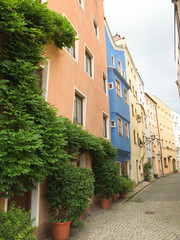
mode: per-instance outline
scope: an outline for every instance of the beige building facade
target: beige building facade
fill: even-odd
[[[158,176],[162,176],[163,174],[163,167],[162,162],[161,147],[160,138],[158,125],[157,110],[157,104],[146,92],[145,95],[146,112],[147,118],[147,126],[149,133],[149,139],[147,139],[146,144],[146,148],[147,150],[151,150],[151,155],[152,169],[152,173],[154,174],[158,174]]]
[[[162,163],[164,174],[172,173],[173,171],[178,169],[177,160],[176,150],[175,143],[175,138],[173,128],[173,123],[171,113],[171,109],[165,105],[162,101],[155,96],[152,96],[152,98],[157,104],[157,110],[158,124],[160,139],[161,143],[162,155]]]

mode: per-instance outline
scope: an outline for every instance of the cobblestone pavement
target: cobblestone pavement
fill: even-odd
[[[84,219],[84,226],[70,230],[70,240],[176,240],[180,240],[180,174],[173,174],[167,177],[159,179],[151,184],[141,192],[128,201],[122,203],[120,200],[116,203],[112,203],[111,209],[107,210],[103,210],[99,208],[95,209],[92,214]],[[144,186],[148,184],[145,182]]]

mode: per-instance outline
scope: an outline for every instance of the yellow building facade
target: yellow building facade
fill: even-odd
[[[163,170],[164,174],[172,173],[173,171],[178,169],[177,162],[177,158],[175,144],[175,140],[173,128],[173,123],[171,113],[171,109],[165,105],[162,101],[155,96],[152,96],[152,98],[157,104],[157,109],[158,125],[160,137],[162,153],[162,162]]]
[[[140,139],[143,140],[144,126],[143,120],[141,121],[138,120],[138,115],[140,114],[141,115],[142,110],[140,105],[138,102],[138,93],[137,78],[138,74],[137,70],[130,53],[125,42],[125,38],[118,38],[118,36],[115,36],[114,39],[115,43],[119,46],[121,46],[125,53],[126,71],[127,77],[127,81],[130,86],[129,96],[130,116],[130,129],[131,147],[131,151],[130,172],[130,178],[133,180],[137,183],[143,181],[144,179],[143,169],[143,165],[145,161],[145,149],[142,145]]]

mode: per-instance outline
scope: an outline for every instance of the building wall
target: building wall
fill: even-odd
[[[103,90],[103,76],[107,77],[106,46],[105,40],[104,19],[103,1],[95,0],[81,1],[82,5],[79,0],[49,0],[47,4],[48,8],[62,14],[69,20],[77,34],[77,39],[75,42],[75,56],[71,55],[70,50],[64,48],[60,51],[55,45],[50,45],[47,52],[48,60],[43,68],[43,87],[46,91],[45,95],[46,99],[58,109],[58,114],[68,118],[73,122],[74,102],[75,92],[83,99],[83,128],[92,134],[98,137],[103,137],[103,116],[104,114],[107,118],[106,124],[107,134],[106,140],[111,140],[110,131],[110,125],[109,120],[110,116],[108,90],[106,94]],[[38,226],[38,237],[40,238],[47,234],[49,230],[48,217],[48,208],[47,203],[43,196],[44,192],[44,185],[39,186],[32,194],[32,205],[37,206],[33,211],[32,217],[37,217],[36,225]],[[92,168],[92,157],[87,153],[83,153],[74,165]],[[87,51],[91,58],[92,75],[88,74],[85,69],[85,51]],[[95,24],[97,32],[95,31]]]
[[[180,64],[179,60],[180,54],[180,50],[179,46],[180,42],[180,0],[172,0],[172,1],[174,4],[174,57],[176,65],[177,75],[178,78],[176,83],[177,83],[179,94],[180,97]]]
[[[119,39],[115,38],[115,43],[119,46],[120,46],[124,49],[125,55],[126,69],[127,81],[131,88],[129,92],[129,96],[130,116],[130,130],[131,150],[131,164],[130,171],[131,179],[135,181],[137,183],[143,180],[144,179],[143,172],[143,163],[141,160],[142,155],[141,150],[141,148],[138,139],[139,133],[139,129],[137,117],[138,96],[137,81],[137,70],[130,53],[125,42],[124,38]]]
[[[146,142],[149,142],[146,146],[147,149],[151,149],[152,159],[152,166],[153,174],[158,174],[158,176],[162,176],[163,173],[162,168],[161,152],[160,139],[158,126],[158,122],[156,110],[157,105],[155,101],[147,94],[145,94],[146,111],[148,122],[147,121],[149,134],[149,140]],[[153,141],[151,137],[154,135],[155,137],[155,141],[154,139]]]
[[[131,151],[130,144],[130,122],[129,103],[128,94],[129,86],[126,79],[126,74],[125,55],[124,50],[117,46],[114,41],[107,23],[105,20],[105,27],[106,45],[107,59],[108,73],[109,95],[110,109],[111,131],[111,141],[114,146],[118,149],[116,161],[118,161],[124,165],[126,175],[129,174],[129,170],[130,152]],[[122,135],[119,133],[118,122],[119,117],[122,121]],[[121,92],[120,96],[117,92],[116,79],[120,84],[120,88]],[[128,138],[126,135],[125,124],[128,124]],[[124,88],[127,94],[127,101],[126,103]]]
[[[171,111],[172,118],[173,122],[173,126],[175,138],[176,154],[177,154],[178,168],[180,171],[180,115],[177,113],[173,111]]]
[[[54,46],[50,46],[47,55],[49,56],[50,64],[48,95],[47,100],[58,108],[58,114],[63,115],[73,121],[73,117],[74,99],[75,89],[84,96],[86,106],[84,110],[85,114],[85,120],[84,127],[91,133],[98,137],[102,137],[103,129],[103,111],[109,118],[109,105],[108,94],[103,93],[103,73],[107,76],[106,50],[105,40],[104,23],[103,2],[95,0],[91,1],[84,1],[84,7],[82,7],[78,0],[61,0],[61,4],[58,4],[59,1],[55,0],[48,0],[48,7],[53,10],[66,16],[76,30],[78,39],[76,43],[77,45],[77,57],[75,60],[65,49],[59,50]],[[92,78],[85,72],[85,48],[87,47],[93,57],[93,62]],[[98,28],[98,36],[96,36],[93,22],[95,18]],[[110,140],[109,125],[109,121],[108,124],[108,137]]]
[[[144,84],[140,75],[138,71],[136,76],[137,82],[137,96],[138,100],[136,105],[137,107],[137,117],[139,120],[138,119],[139,137],[140,154],[141,158],[141,167],[142,169],[144,165],[147,161],[148,161],[146,152],[145,143],[146,136],[145,125],[146,116],[145,113],[145,109],[144,92]],[[144,179],[143,170],[143,168],[141,171],[141,177],[142,181]]]
[[[176,170],[177,168],[177,158],[175,144],[175,140],[173,128],[173,123],[171,113],[171,109],[167,107],[164,103],[155,96],[152,96],[153,99],[157,104],[158,125],[159,129],[160,136],[162,151],[162,160],[164,172],[165,174],[172,173],[175,167]]]
[[[130,129],[129,125],[130,121],[129,106],[129,98],[128,101],[128,105],[125,101],[124,88],[128,94],[129,87],[126,80],[126,73],[125,58],[124,51],[115,44],[107,24],[105,21],[106,44],[107,52],[108,73],[109,93],[110,109],[111,121],[115,121],[115,125],[111,127],[111,140],[114,146],[118,149],[118,153],[117,160],[124,164],[125,162],[130,160]],[[118,118],[119,116],[122,120],[123,135],[121,136],[118,131]],[[120,82],[121,92],[121,97],[117,95],[116,82],[115,78]],[[126,138],[125,131],[125,121],[128,125],[129,138]],[[119,60],[121,64],[121,68],[119,70],[118,62]],[[112,56],[114,61],[112,63]]]

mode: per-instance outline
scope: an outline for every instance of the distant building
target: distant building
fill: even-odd
[[[125,174],[129,176],[130,158],[131,147],[130,144],[130,124],[129,101],[129,95],[128,97],[129,86],[127,82],[126,76],[125,53],[123,49],[115,44],[109,28],[107,23],[105,20],[105,30],[107,54],[108,83],[109,89],[110,112],[111,132],[111,140],[113,144],[118,151],[117,157],[116,161],[120,162],[121,168],[121,174]]]
[[[160,137],[162,152],[162,162],[164,173],[165,174],[172,173],[173,171],[178,169],[177,158],[175,143],[175,138],[174,134],[172,117],[171,113],[171,109],[165,105],[162,101],[155,96],[152,96],[152,98],[157,104],[157,108],[158,124]]]
[[[138,123],[138,116],[139,112],[141,114],[140,108],[138,101],[138,93],[137,78],[138,74],[137,70],[130,53],[127,46],[125,42],[125,38],[122,38],[118,35],[114,37],[115,44],[122,48],[123,49],[125,54],[126,72],[127,81],[130,87],[129,95],[130,115],[130,127],[131,149],[131,179],[136,181],[135,182],[137,183],[143,180],[144,180],[143,165],[145,161],[144,162],[145,151],[144,147],[142,148],[141,144],[140,144],[143,138],[144,137],[139,133],[140,127],[139,125],[143,124],[142,121]],[[143,130],[141,133],[142,134]]]
[[[158,174],[158,176],[162,176],[163,174],[163,169],[162,160],[160,140],[159,130],[158,126],[157,109],[157,104],[146,92],[145,94],[145,100],[147,120],[146,127],[147,128],[149,132],[149,136],[146,141],[146,150],[151,153],[152,170],[153,174]]]
[[[172,116],[173,124],[175,139],[176,152],[177,156],[178,166],[179,171],[180,169],[180,115],[177,113],[173,111],[171,111]]]
[[[176,82],[178,87],[179,95],[180,97],[180,0],[171,0],[174,5],[174,56],[176,64],[177,74],[178,78]]]

